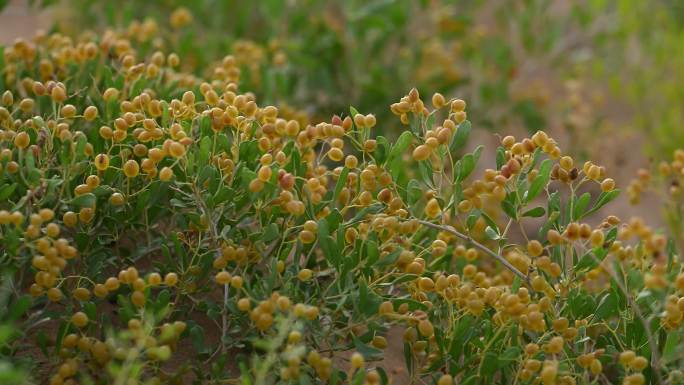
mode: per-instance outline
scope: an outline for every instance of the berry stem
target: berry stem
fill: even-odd
[[[505,258],[486,247],[469,236],[458,231],[450,226],[440,225],[423,220],[416,220],[422,225],[447,232],[471,244],[485,253],[498,261],[508,269],[526,282],[527,286],[531,286],[530,284],[529,277],[520,271],[509,262]]]

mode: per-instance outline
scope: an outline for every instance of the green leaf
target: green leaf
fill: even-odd
[[[332,265],[339,269],[340,263],[340,254],[338,249],[337,244],[334,239],[330,236],[330,232],[329,227],[327,220],[325,218],[318,220],[318,229],[317,233],[319,245],[323,251],[326,258]]]
[[[6,200],[6,199],[10,197],[15,190],[17,186],[17,183],[12,183],[14,184],[10,184],[3,186],[0,190],[0,201]]]
[[[597,211],[602,207],[608,203],[613,200],[620,194],[620,190],[616,189],[609,192],[605,192],[601,193],[597,201],[591,209],[585,213],[585,217]]]
[[[197,352],[202,353],[208,350],[210,348],[204,342],[205,333],[202,327],[197,324],[193,324],[189,329],[190,339],[194,348]]]
[[[450,152],[454,153],[464,146],[467,142],[469,135],[471,131],[471,122],[467,120],[458,125],[456,132],[453,137],[449,147]]]
[[[516,275],[514,277],[513,283],[511,288],[511,292],[513,293],[517,293],[522,284],[522,281],[520,277]]]
[[[76,207],[77,208],[90,207],[94,207],[96,202],[96,196],[92,193],[87,193],[85,194],[84,194],[74,198],[70,201],[70,205],[72,205]]]
[[[592,269],[598,265],[600,261],[604,259],[607,254],[607,251],[600,247],[592,250],[583,255],[575,266],[574,268],[577,272],[585,269]]]
[[[515,346],[510,346],[502,353],[498,357],[498,368],[501,369],[506,367],[517,360],[517,358],[521,355],[522,351],[521,347]]]
[[[575,203],[574,209],[572,214],[573,220],[578,220],[582,218],[584,213],[590,202],[591,196],[588,192],[583,193]]]
[[[613,315],[618,314],[618,300],[614,293],[610,292],[603,297],[599,303],[594,314],[593,321],[599,321],[604,320]]]
[[[379,258],[379,249],[378,244],[375,240],[369,239],[366,243],[366,266],[371,267],[376,263]]]
[[[404,131],[400,136],[392,147],[389,154],[387,158],[387,164],[393,179],[396,179],[399,173],[402,166],[402,156],[406,151],[412,142],[413,141],[413,137],[412,133],[408,131]]]
[[[456,180],[461,181],[465,180],[473,171],[483,149],[482,144],[476,148],[474,152],[469,154],[464,155],[462,159],[456,162]]]
[[[278,225],[274,223],[270,223],[265,229],[263,232],[262,240],[265,242],[271,242],[275,240],[280,236],[279,229]]]
[[[32,303],[32,299],[30,295],[23,295],[10,304],[9,307],[6,320],[4,321],[15,321],[22,317],[26,311],[30,308]]]
[[[356,351],[363,355],[366,360],[371,360],[381,358],[383,353],[382,351],[374,347],[368,345],[364,343],[357,337],[353,335],[353,340],[354,346]]]
[[[340,175],[337,181],[333,196],[333,202],[336,202],[342,189],[343,189],[345,184],[347,180],[347,177],[350,171],[348,167],[344,167],[340,174]]]
[[[677,360],[681,356],[684,351],[684,332],[680,330],[675,330],[667,333],[667,335],[663,351],[663,355],[662,357],[665,362],[666,363]]]
[[[499,146],[497,149],[496,154],[496,165],[497,169],[501,169],[501,168],[505,163],[505,150],[503,147]]]
[[[205,136],[200,143],[200,147],[198,161],[198,166],[203,166],[207,164],[209,160],[212,142],[211,137]]]
[[[359,297],[358,308],[361,313],[367,316],[371,316],[377,313],[379,306],[383,299],[374,292],[375,291],[369,289],[364,279],[359,284]]]
[[[388,140],[383,136],[379,136],[376,138],[377,144],[377,149],[373,152],[373,156],[377,164],[381,166],[386,161],[390,151],[390,144]]]
[[[355,115],[359,114],[358,110],[355,107],[351,106],[349,107],[350,111],[350,117],[353,119]]]
[[[488,226],[485,229],[485,233],[489,239],[493,240],[497,240],[501,237],[500,236],[492,227]]]
[[[489,376],[493,374],[497,370],[498,366],[498,358],[497,354],[491,351],[485,353],[482,364],[482,369],[481,373],[485,376]]]
[[[527,211],[522,214],[523,217],[533,217],[535,218],[544,216],[546,212],[544,208],[542,207],[536,207]]]
[[[410,207],[416,204],[420,199],[422,197],[423,191],[418,181],[412,178],[407,185],[407,200]]]
[[[507,215],[511,218],[517,220],[517,210],[515,204],[514,205],[515,199],[514,194],[510,193],[506,198],[506,199],[501,202],[501,204],[502,208]]]
[[[546,159],[540,164],[539,172],[537,176],[533,181],[530,186],[525,196],[525,202],[529,202],[538,196],[538,195],[548,183],[552,166],[552,162],[550,159]]]

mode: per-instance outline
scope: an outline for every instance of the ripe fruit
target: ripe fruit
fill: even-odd
[[[230,282],[232,278],[231,274],[225,271],[220,271],[222,272],[217,273],[215,279],[218,284],[225,285],[230,284]]]
[[[418,325],[418,330],[422,336],[427,337],[431,337],[434,333],[434,328],[432,324],[429,320],[421,320]]]
[[[122,194],[118,193],[113,193],[110,198],[109,201],[112,205],[116,206],[120,206],[124,204],[125,203],[125,199]]]
[[[442,375],[437,382],[437,385],[453,385],[453,378],[451,375],[445,374],[446,375]]]
[[[77,214],[71,211],[67,211],[63,216],[63,220],[64,224],[68,227],[73,227],[77,226],[78,218]]]
[[[438,216],[440,214],[441,210],[439,203],[436,198],[431,198],[433,199],[429,200],[425,208],[425,214],[430,218],[434,218]]]
[[[432,151],[430,147],[426,145],[418,145],[414,150],[412,156],[413,154],[413,159],[416,161],[420,161],[425,160],[430,156],[431,152]]]
[[[168,273],[164,278],[164,284],[168,286],[172,286],[172,287],[176,285],[178,281],[178,277],[176,273],[170,272],[172,273]]]
[[[162,181],[166,182],[172,179],[174,175],[173,170],[169,167],[164,167],[159,173],[159,179]]]
[[[87,315],[84,313],[79,311],[79,312],[74,313],[71,318],[71,322],[77,327],[79,328],[83,328],[87,325],[89,320],[88,319]]]
[[[30,143],[30,138],[28,134],[26,132],[22,131],[15,136],[14,141],[15,146],[21,149],[24,149],[28,147]]]
[[[313,272],[309,269],[301,269],[298,273],[298,275],[297,276],[299,280],[303,282],[307,281],[312,278]]]
[[[93,106],[88,106],[84,111],[83,115],[85,120],[87,121],[91,121],[95,119],[97,117],[98,113],[97,107]]]
[[[610,178],[605,178],[601,183],[601,190],[604,192],[609,192],[615,189],[615,182],[614,180]]]
[[[109,159],[108,155],[104,154],[100,154],[95,157],[95,159],[94,163],[96,168],[100,171],[105,171],[109,166]]]
[[[186,151],[185,146],[178,142],[172,142],[169,146],[168,150],[170,155],[176,158],[180,158],[180,157],[184,156]]]
[[[123,171],[125,175],[129,178],[133,178],[137,176],[138,176],[140,169],[138,162],[135,160],[131,159],[126,162],[123,167]]]
[[[466,102],[460,99],[455,99],[457,100],[452,101],[451,106],[451,110],[454,112],[464,111],[466,107]]]
[[[341,149],[337,148],[331,148],[328,152],[328,158],[336,162],[342,161],[344,157],[344,153]]]
[[[364,366],[365,362],[364,358],[360,353],[356,352],[354,352],[350,358],[350,362],[352,369],[356,369],[361,368]]]

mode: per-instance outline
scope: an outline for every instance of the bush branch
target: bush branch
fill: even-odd
[[[417,220],[421,225],[435,229],[447,232],[471,244],[489,256],[495,259],[520,278],[523,279],[527,286],[530,286],[529,277],[515,267],[503,257],[475,240],[471,237],[458,231],[451,226],[437,224],[423,220]]]

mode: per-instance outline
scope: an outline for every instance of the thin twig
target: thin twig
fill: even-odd
[[[512,272],[522,279],[530,286],[530,281],[528,276],[520,271],[503,257],[475,240],[471,237],[458,231],[451,226],[437,224],[422,220],[416,220],[422,225],[447,232],[471,244],[499,262]]]

